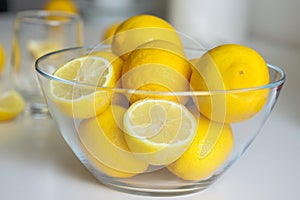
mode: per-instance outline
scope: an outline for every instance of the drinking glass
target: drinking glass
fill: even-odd
[[[45,54],[54,51],[65,48],[79,46],[83,46],[83,38],[82,21],[79,15],[65,12],[57,11],[33,10],[28,11],[22,11],[17,13],[14,24],[14,32],[12,58],[12,66],[10,72],[11,79],[13,87],[24,97],[26,104],[25,114],[31,115],[35,118],[38,118],[48,116],[48,109],[36,79],[34,72],[34,63],[36,59]]]

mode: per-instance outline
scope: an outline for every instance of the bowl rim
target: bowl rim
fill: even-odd
[[[15,20],[15,24],[25,23],[28,24],[46,24],[52,26],[56,26],[62,24],[67,24],[72,22],[75,21],[81,22],[81,18],[78,14],[70,12],[63,11],[57,10],[44,10],[37,9],[33,10],[27,10],[19,11],[16,15]],[[66,20],[58,20],[54,18],[48,18],[50,17],[62,17]]]
[[[230,93],[239,93],[252,91],[257,90],[269,89],[273,88],[280,87],[284,84],[286,79],[286,75],[284,71],[280,67],[267,63],[268,69],[273,69],[278,75],[279,73],[279,78],[264,85],[252,87],[223,90],[210,90],[206,91],[202,90],[202,91],[198,90],[176,91],[169,92],[161,91],[131,89],[127,88],[115,87],[102,87],[70,80],[63,79],[52,74],[46,72],[39,67],[39,63],[50,56],[69,51],[74,51],[82,49],[92,49],[98,48],[94,46],[80,46],[74,47],[66,48],[51,52],[44,55],[38,58],[35,62],[34,66],[36,74],[38,74],[52,81],[57,81],[66,84],[72,85],[78,87],[87,87],[99,91],[105,90],[109,91],[113,90],[115,92],[125,92],[131,94],[135,93],[136,94],[148,94],[150,93],[154,95],[175,96],[173,95],[179,96],[202,95],[208,95]],[[186,50],[197,51],[203,51],[203,48],[185,48]],[[109,45],[102,45],[101,48],[105,48],[109,47]]]

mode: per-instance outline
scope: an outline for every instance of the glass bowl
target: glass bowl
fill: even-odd
[[[120,87],[98,87],[94,85],[63,79],[53,75],[56,70],[68,61],[82,56],[86,56],[95,51],[99,51],[109,48],[101,45],[97,47],[80,47],[65,49],[47,54],[38,59],[35,66],[37,76],[50,112],[66,142],[78,158],[97,179],[106,186],[125,192],[144,195],[161,196],[166,196],[186,194],[203,190],[207,188],[219,178],[231,165],[237,161],[249,146],[256,136],[271,112],[275,104],[285,80],[285,73],[278,67],[268,64],[268,70],[270,78],[270,83],[259,87],[228,90],[194,91],[190,90],[173,92],[163,92],[128,89]],[[128,134],[128,125],[124,125],[130,114],[129,110],[134,103],[129,99],[134,95],[145,97],[150,102],[162,98],[166,104],[175,105],[180,108],[179,118],[183,120],[183,114],[197,123],[195,127],[179,123],[178,133],[195,133],[189,143],[182,149],[171,148],[180,138],[172,138],[171,142],[160,148],[145,152],[136,150],[137,146],[141,144],[132,142],[129,138],[134,136]],[[212,116],[219,116],[225,113],[223,103],[227,96],[248,95],[249,100],[252,94],[265,94],[254,96],[256,100],[262,98],[261,108],[255,113],[240,121],[228,122],[215,122],[213,118],[209,119],[201,114],[201,101],[211,100]],[[101,117],[102,113],[95,117],[89,115],[83,116],[87,113],[91,113],[91,109],[95,109],[96,95],[92,96],[91,103],[82,109],[76,99],[79,91],[85,94],[106,94],[109,101],[106,108],[111,108],[112,112]],[[72,88],[71,101],[74,96],[74,102],[69,109],[73,115],[67,112],[63,103],[58,103],[53,97],[53,88],[54,84]],[[186,50],[187,59],[198,58],[205,52],[200,49],[192,48]],[[160,118],[168,112],[163,110],[159,115],[151,114],[152,111],[145,112],[140,118],[151,118],[149,123],[155,123],[156,119]],[[115,143],[124,143],[124,137],[129,148],[125,150]],[[123,115],[118,115],[119,111],[115,107],[124,109]],[[151,132],[151,126],[147,127],[140,128]],[[202,139],[195,135],[202,130]],[[137,141],[149,138],[136,137]],[[195,150],[187,153],[191,147]],[[164,162],[168,156],[172,158]],[[196,139],[199,143],[192,144]],[[176,122],[169,124],[176,126]],[[76,112],[81,112],[77,116]],[[169,100],[173,98],[178,100]],[[109,138],[114,136],[118,138]]]

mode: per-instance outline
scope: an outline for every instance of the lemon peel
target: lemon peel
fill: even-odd
[[[180,38],[177,32],[173,26],[165,20],[160,18],[153,15],[141,14],[143,15],[137,15],[129,18],[121,23],[116,30],[113,38],[112,45],[112,49],[117,55],[122,57],[123,60],[126,60],[131,51],[132,51],[142,44],[154,40],[163,40],[171,42],[182,48],[182,43]]]
[[[210,95],[199,96],[196,104],[202,114],[211,119],[216,121],[229,123],[234,122],[240,122],[250,118],[260,111],[266,102],[269,91],[268,89],[259,89],[247,90],[250,88],[260,87],[269,83],[269,75],[268,68],[265,61],[261,55],[255,50],[245,46],[236,44],[225,44],[216,47],[210,50],[200,58],[196,64],[191,76],[190,82],[193,90],[208,91],[216,91],[233,90],[226,92],[216,92]]]
[[[122,130],[122,122],[124,114],[126,111],[126,109],[122,107],[116,105],[112,105],[101,114],[94,118],[87,119],[82,122],[79,126],[78,131],[78,135],[81,143],[84,147],[88,153],[88,156],[101,171],[109,175],[116,177],[129,177],[143,172],[148,168],[148,164],[135,157],[135,155],[130,151],[124,138],[124,134],[125,134]]]
[[[167,166],[168,170],[177,176],[185,180],[200,180],[208,178],[224,163],[230,154],[233,148],[234,140],[232,130],[230,124],[224,124],[215,122],[201,116],[198,123],[196,135],[194,139],[189,147],[178,160]],[[214,141],[215,139],[214,135],[218,135],[217,141]],[[208,151],[203,157],[202,151]]]

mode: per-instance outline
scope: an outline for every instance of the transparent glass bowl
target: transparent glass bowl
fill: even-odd
[[[256,136],[271,112],[275,104],[285,80],[285,73],[279,68],[272,65],[268,65],[270,80],[269,84],[254,88],[247,88],[235,90],[213,91],[198,91],[164,92],[142,91],[120,88],[102,88],[62,79],[53,75],[56,69],[72,59],[87,55],[91,52],[108,48],[100,46],[96,48],[81,47],[66,49],[50,53],[38,59],[35,66],[37,76],[42,90],[52,117],[56,122],[62,135],[69,146],[78,158],[100,182],[112,188],[130,193],[146,195],[154,195],[167,196],[185,194],[200,191],[205,189],[213,183],[235,162],[236,162],[245,151]],[[110,105],[118,104],[127,110],[131,105],[127,98],[134,94],[139,94],[153,96],[157,95],[188,99],[184,105],[188,108],[191,113],[199,113],[197,107],[199,108],[197,99],[203,99],[223,95],[242,95],[250,92],[262,91],[266,91],[265,102],[261,110],[244,121],[230,123],[233,139],[233,145],[229,148],[225,146],[221,147],[221,154],[223,148],[231,149],[219,164],[212,164],[220,162],[213,159],[220,159],[216,156],[205,162],[206,168],[209,172],[204,176],[195,180],[186,180],[171,173],[166,165],[149,165],[144,172],[140,172],[133,176],[122,177],[108,171],[101,163],[107,166],[107,163],[98,159],[102,154],[111,154],[108,151],[98,152],[92,152],[88,150],[89,148],[88,143],[83,145],[80,136],[80,127],[83,122],[90,119],[82,119],[65,114],[60,106],[52,99],[51,83],[60,83],[71,86],[74,90],[81,90],[93,92],[105,92],[109,93],[111,98]],[[185,49],[188,59],[200,57],[204,52],[199,49]],[[115,152],[108,156],[114,162],[120,162],[126,172],[125,168],[132,163],[119,159]],[[204,148],[208,148],[207,154],[203,154],[205,158],[214,147],[215,143],[210,141]],[[187,162],[186,165],[195,170],[203,170],[201,166],[197,169],[197,166]],[[103,145],[100,140],[96,141],[97,148],[90,148],[95,151]],[[210,139],[218,140],[217,134],[212,134]],[[214,109],[215,113],[223,112],[223,109],[218,110],[218,105]],[[126,152],[132,156],[136,156],[136,153]],[[75,112],[77,106],[75,103],[73,108]],[[119,167],[117,170],[122,172],[124,170]],[[211,165],[214,167],[207,167]]]

